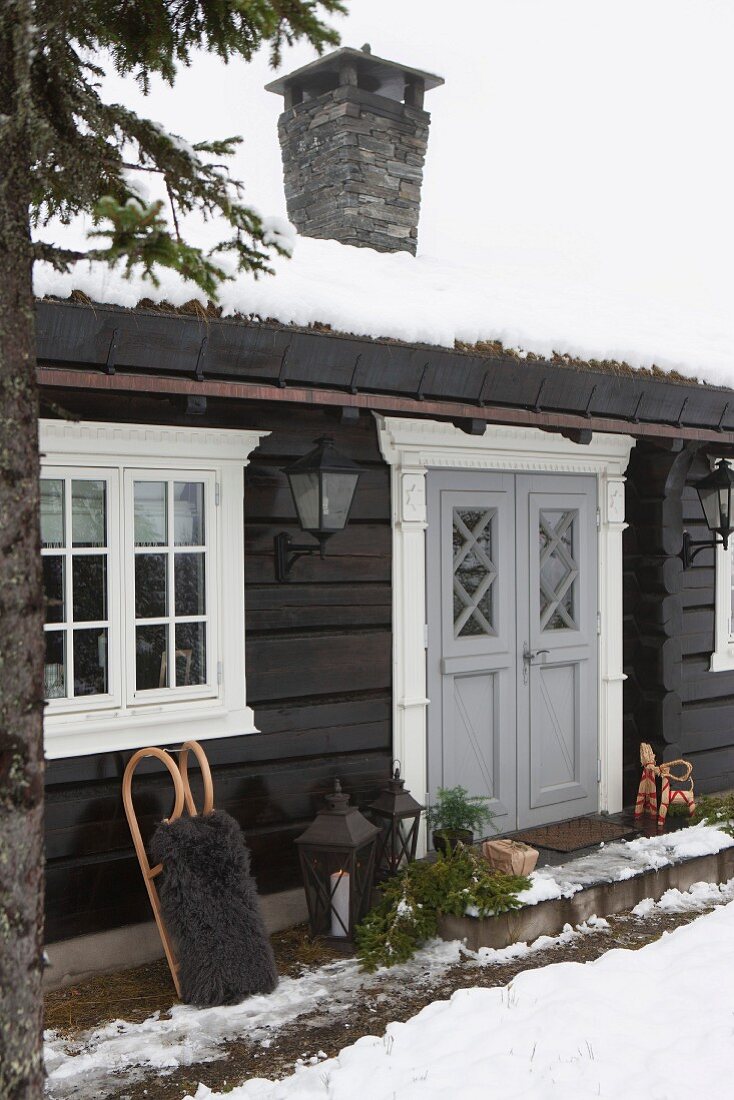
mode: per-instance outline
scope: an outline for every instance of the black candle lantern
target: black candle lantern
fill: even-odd
[[[415,860],[421,815],[424,809],[405,788],[405,780],[400,777],[399,764],[396,760],[393,774],[385,788],[368,808],[381,827],[381,835],[378,843],[377,872],[380,877],[394,876],[404,864]]]
[[[295,562],[301,557],[318,553],[323,559],[327,540],[335,533],[344,529],[348,520],[358,482],[363,470],[358,464],[337,452],[332,437],[324,436],[315,441],[315,447],[304,456],[285,468],[300,525],[303,530],[317,539],[317,544],[294,543],[285,531],[275,537],[276,578],[281,582],[286,581]]]
[[[374,876],[376,842],[380,829],[365,818],[356,807],[349,805],[349,796],[342,792],[339,780],[335,780],[333,793],[326,797],[327,806],[319,811],[316,818],[297,841],[312,934],[347,944],[353,941],[355,927],[366,914],[369,907]]]
[[[727,550],[729,540],[734,532],[734,517],[732,513],[732,490],[734,486],[734,472],[726,459],[720,459],[712,472],[695,484],[708,529],[715,535],[721,536],[720,541],[715,536],[713,540],[693,540],[687,531],[683,531],[683,545],[682,556],[684,568],[688,568],[692,563],[696,555],[705,549],[720,545]]]

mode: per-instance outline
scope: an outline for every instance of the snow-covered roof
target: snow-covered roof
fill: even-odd
[[[734,7],[724,0],[553,0],[466,0],[450,9],[438,0],[351,0],[349,17],[337,21],[345,46],[370,41],[375,54],[446,77],[425,101],[432,118],[425,172],[417,257],[354,248],[329,241],[296,238],[293,258],[275,260],[276,277],[239,277],[220,292],[224,314],[254,314],[293,324],[325,323],[343,332],[443,345],[499,340],[504,346],[547,356],[554,352],[670,369],[717,384],[734,385],[734,277],[734,193],[729,135],[734,72],[728,55],[734,31]],[[158,82],[146,100],[133,82],[109,77],[106,92],[191,140],[241,133],[245,140],[232,167],[257,209],[277,219],[285,215],[277,121],[282,101],[264,89],[274,75],[263,53],[251,62],[230,64],[202,55],[171,90]],[[36,293],[63,296],[78,288],[95,301],[133,306],[143,297],[180,304],[202,295],[171,272],[162,272],[160,289],[85,262],[66,276],[36,264]],[[285,52],[281,75],[313,60],[314,52],[303,45]],[[216,228],[193,225],[190,236],[218,240]]]

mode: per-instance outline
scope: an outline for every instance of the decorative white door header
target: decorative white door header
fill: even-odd
[[[426,602],[425,581],[426,543],[426,474],[429,469],[498,470],[594,474],[598,480],[599,521],[598,604],[600,611],[599,682],[599,755],[601,763],[600,808],[614,813],[622,808],[622,689],[624,677],[622,651],[622,533],[624,529],[624,475],[634,441],[630,436],[594,433],[588,446],[576,444],[558,434],[534,428],[488,425],[483,436],[470,436],[449,423],[376,416],[382,455],[392,468],[393,580],[393,754],[401,760],[408,787],[420,798],[427,792],[427,713],[425,647]]]

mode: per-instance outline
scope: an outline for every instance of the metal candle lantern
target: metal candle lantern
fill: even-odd
[[[393,774],[386,787],[369,807],[372,816],[378,819],[381,829],[377,861],[377,874],[382,877],[395,875],[403,864],[415,860],[421,815],[425,809],[405,788],[405,780],[401,778],[399,764],[396,760]]]
[[[315,447],[306,455],[285,468],[301,529],[318,540],[317,544],[295,543],[286,532],[274,536],[276,575],[278,582],[287,581],[294,563],[301,557],[319,553],[323,559],[327,540],[335,533],[344,529],[348,520],[360,476],[364,471],[358,464],[337,452],[332,437],[324,436],[315,441]]]
[[[380,829],[366,819],[355,806],[349,806],[349,796],[342,792],[339,780],[335,780],[333,793],[326,797],[327,806],[319,811],[316,818],[297,841],[312,934],[344,943],[353,941],[355,928],[369,908],[374,876],[376,842]]]
[[[734,472],[726,459],[720,459],[712,472],[695,484],[708,529],[715,535],[720,535],[722,539],[704,540],[692,540],[687,530],[683,531],[683,546],[682,555],[684,568],[689,568],[697,554],[720,544],[726,550],[734,529],[732,510],[732,490],[734,486]]]

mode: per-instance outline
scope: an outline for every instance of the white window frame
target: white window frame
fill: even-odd
[[[711,655],[709,669],[713,672],[734,670],[734,635],[732,619],[732,555],[734,551],[734,539],[726,550],[718,543],[715,549],[715,648]]]
[[[179,742],[191,738],[202,740],[257,732],[253,713],[246,700],[244,611],[244,470],[251,452],[268,432],[241,430],[43,420],[38,423],[42,476],[92,476],[92,472],[109,475],[112,492],[108,489],[108,534],[110,559],[109,592],[108,695],[52,701],[47,705],[44,724],[46,757],[53,759]],[[210,648],[207,657],[207,684],[129,694],[121,676],[124,666],[134,670],[134,642],[131,656],[130,641],[134,616],[134,590],[129,571],[135,567],[128,552],[121,561],[118,548],[132,546],[132,514],[126,504],[126,471],[135,471],[140,477],[205,477],[212,490],[207,506],[208,535],[207,600]],[[126,647],[125,661],[118,647]]]

